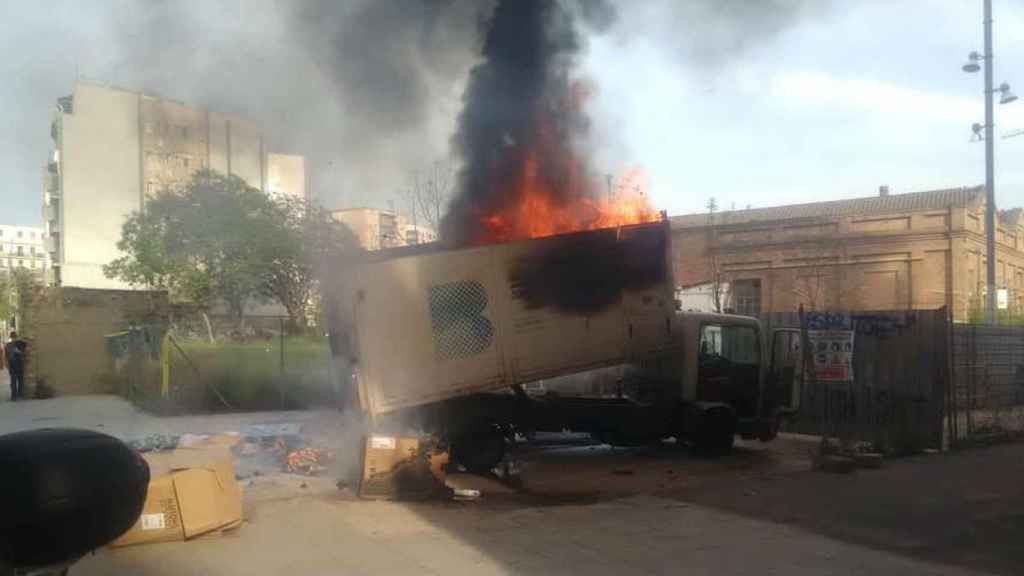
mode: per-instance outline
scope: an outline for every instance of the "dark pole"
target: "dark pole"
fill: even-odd
[[[986,300],[987,322],[996,323],[996,264],[995,241],[996,236],[994,178],[994,157],[993,80],[992,20],[992,0],[984,0],[984,72],[985,94],[985,157],[986,195],[986,250],[987,258],[986,279],[987,289]]]
[[[280,406],[283,410],[285,407],[285,389],[286,385],[285,380],[285,322],[284,318],[279,318],[279,363],[280,393]]]

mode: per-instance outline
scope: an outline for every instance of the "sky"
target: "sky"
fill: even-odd
[[[636,166],[645,171],[653,204],[673,214],[705,211],[712,196],[722,210],[874,195],[882,184],[896,193],[984,183],[984,144],[970,141],[972,122],[983,122],[982,76],[960,71],[969,51],[982,49],[981,0],[764,0],[760,2],[641,0],[617,4],[617,17],[609,28],[589,35],[578,71],[596,88],[588,103],[592,124],[589,146],[595,171],[621,174]],[[340,11],[335,3],[226,0],[47,2],[0,0],[0,72],[9,84],[0,94],[0,168],[7,176],[0,192],[0,224],[41,224],[41,172],[50,146],[49,123],[56,98],[69,94],[77,74],[255,117],[265,124],[272,146],[309,155],[315,191],[325,205],[388,205],[417,167],[446,156],[467,72],[474,61],[476,8],[450,8],[440,17],[409,13],[410,2],[348,2]],[[996,188],[999,207],[1024,206],[1024,136],[1002,140],[999,135],[1024,127],[1024,102],[996,107]],[[1024,88],[1024,0],[995,0],[995,80]]]

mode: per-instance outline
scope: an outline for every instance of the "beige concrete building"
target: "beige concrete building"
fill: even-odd
[[[673,263],[679,292],[691,300],[701,293],[709,300],[717,293],[722,307],[753,315],[763,312],[797,310],[802,303],[807,309],[862,310],[930,309],[949,306],[956,320],[966,320],[983,305],[985,289],[985,197],[983,187],[940,190],[893,195],[884,186],[876,197],[672,217]],[[1024,217],[1020,208],[999,212],[997,238],[997,288],[1007,309],[1024,314]]]
[[[270,194],[281,194],[305,199],[309,198],[308,182],[304,157],[296,155],[276,154],[267,154],[267,173],[265,189]]]
[[[60,98],[51,127],[54,149],[44,171],[44,217],[48,238],[47,250],[52,261],[54,284],[73,287],[118,289],[129,287],[102,274],[102,266],[120,256],[116,246],[125,217],[144,206],[146,198],[159,190],[185,183],[197,169],[209,168],[240,177],[253,187],[269,191],[269,176],[273,174],[275,191],[305,196],[305,169],[301,157],[268,154],[259,127],[251,121],[151,95],[87,81],[77,81],[72,95]]]
[[[415,224],[405,217],[393,211],[362,207],[335,210],[331,212],[333,218],[347,226],[357,238],[364,249],[373,250],[433,242],[438,239],[436,232],[425,226]]]
[[[47,254],[45,248],[45,232],[43,228],[37,227],[6,225],[0,225],[0,274],[9,271],[19,269],[28,270],[44,279],[49,267]]]

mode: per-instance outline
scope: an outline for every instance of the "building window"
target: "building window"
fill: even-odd
[[[18,230],[16,235],[17,235],[18,238],[22,238],[23,236],[23,231]]]
[[[36,248],[35,246],[31,246],[30,249],[30,254],[34,256],[36,253]]]
[[[36,264],[35,260],[31,260],[33,261],[30,261],[30,268],[34,269],[35,267],[36,269]]]
[[[732,288],[735,313],[748,316],[758,316],[761,312],[761,279],[751,279],[749,280],[738,280],[734,282]]]
[[[18,256],[23,256],[24,254],[23,249],[24,247],[20,245],[16,247],[16,252]]]
[[[24,268],[24,260],[19,259],[18,262],[18,267],[23,268]]]

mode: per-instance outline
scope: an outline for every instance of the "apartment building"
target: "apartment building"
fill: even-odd
[[[373,250],[433,242],[438,239],[437,233],[429,227],[413,223],[410,219],[393,211],[360,207],[334,210],[330,213],[335,220],[346,225],[357,238],[361,246],[367,250]]]
[[[58,99],[50,131],[54,147],[44,170],[44,219],[47,237],[46,249],[52,263],[54,284],[73,287],[121,289],[130,287],[104,276],[101,267],[120,256],[117,245],[125,219],[159,190],[176,187],[188,181],[196,170],[208,168],[240,177],[251,186],[267,191],[306,197],[305,165],[301,156],[268,153],[259,127],[250,120],[135,91],[83,80],[77,81],[72,94]]]
[[[17,269],[28,270],[38,275],[41,279],[45,278],[48,267],[48,261],[44,238],[44,229],[40,227],[5,225],[0,224],[0,273]]]

